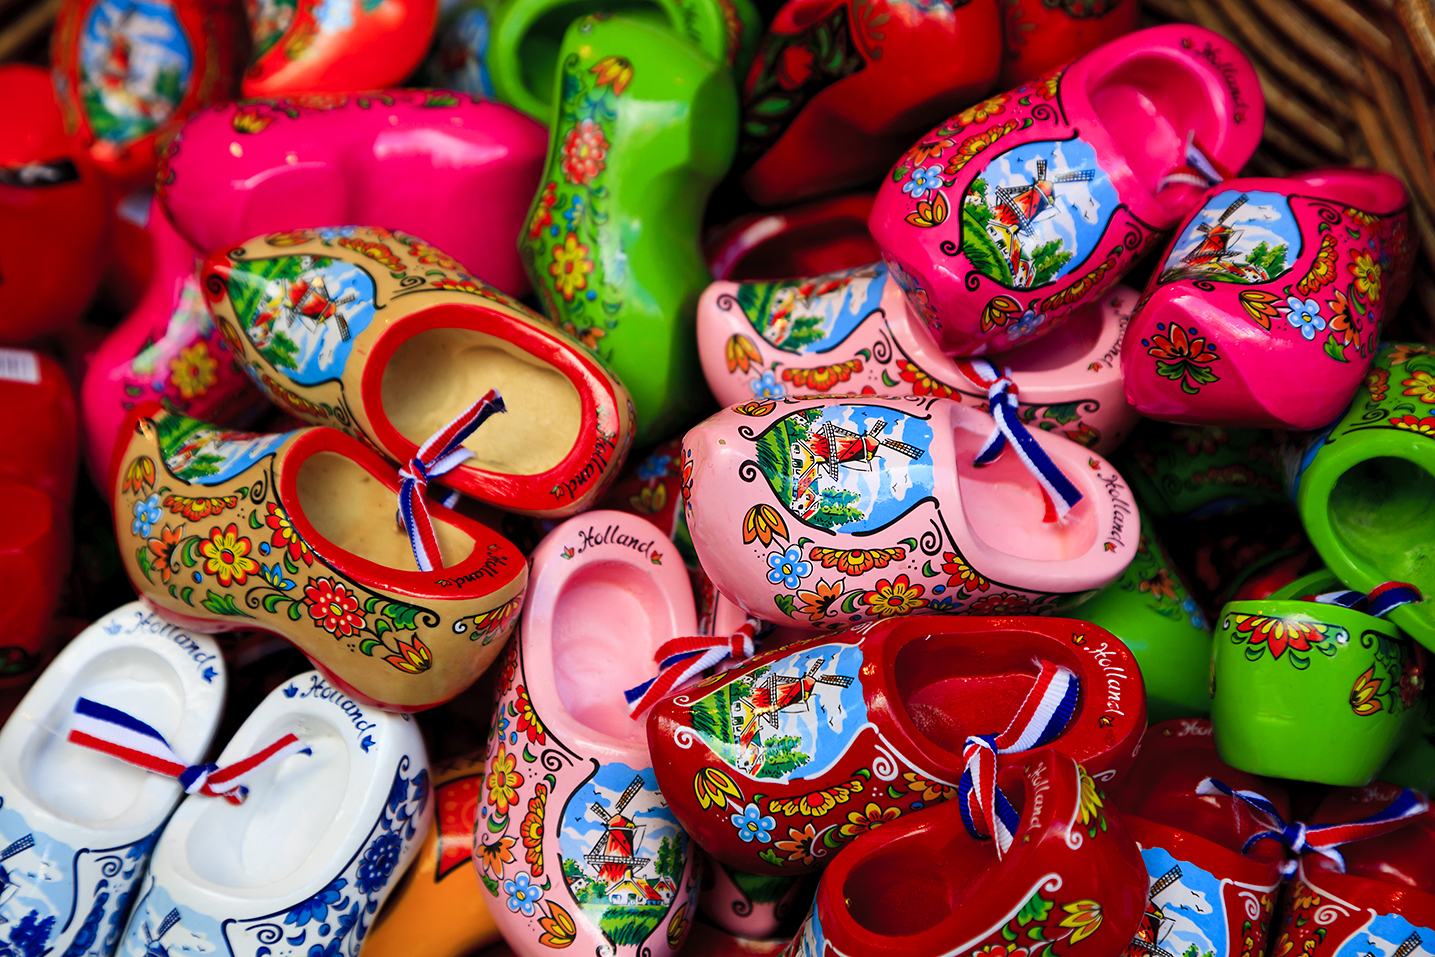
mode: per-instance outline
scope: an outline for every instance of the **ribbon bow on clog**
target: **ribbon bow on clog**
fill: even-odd
[[[122,711],[82,697],[75,703],[73,725],[66,739],[70,742],[106,754],[153,773],[178,779],[187,793],[223,798],[233,805],[241,804],[248,792],[241,780],[266,764],[300,753],[313,754],[296,735],[289,733],[255,754],[222,768],[215,764],[186,765],[173,751],[162,735],[155,728]]]
[[[1423,595],[1416,586],[1403,582],[1390,581],[1377,586],[1367,594],[1352,590],[1339,590],[1310,596],[1305,600],[1336,605],[1381,618],[1395,607],[1423,601]]]
[[[995,422],[994,429],[975,458],[975,465],[982,466],[993,463],[1009,443],[1029,472],[1035,477],[1043,492],[1046,508],[1044,522],[1054,522],[1064,517],[1082,498],[1081,494],[1059,469],[1030,433],[1020,418],[1017,399],[1018,389],[1007,369],[1000,376],[991,363],[983,359],[969,359],[958,362],[964,376],[988,389],[989,411]]]
[[[1313,852],[1328,858],[1342,874],[1345,870],[1345,860],[1336,847],[1350,842],[1382,836],[1406,825],[1412,819],[1430,808],[1427,800],[1409,788],[1404,789],[1390,805],[1373,815],[1353,822],[1308,825],[1298,821],[1287,824],[1270,801],[1258,792],[1234,789],[1219,780],[1208,777],[1201,781],[1196,790],[1197,795],[1223,794],[1242,801],[1268,822],[1270,829],[1253,835],[1242,847],[1242,853],[1248,853],[1255,844],[1266,839],[1277,840],[1295,856],[1282,863],[1282,873],[1288,877],[1296,872],[1300,856]]]
[[[660,670],[658,675],[624,693],[630,715],[634,720],[655,703],[698,674],[730,658],[734,664],[753,656],[760,641],[759,633],[771,628],[771,624],[751,617],[732,634],[727,636],[701,636],[677,638],[662,644],[654,656]]]
[[[966,739],[964,750],[965,769],[959,782],[958,799],[963,821],[969,834],[978,839],[994,838],[999,860],[1011,846],[1021,818],[997,785],[997,755],[1026,751],[1048,744],[1063,732],[1073,715],[1080,696],[1079,676],[1067,668],[1043,661],[1035,683],[1007,728],[998,735],[972,735]],[[986,834],[976,828],[978,819],[986,824]]]
[[[400,470],[399,517],[408,535],[418,569],[427,572],[442,566],[442,559],[425,500],[425,493],[430,480],[447,472],[474,455],[473,451],[462,446],[463,442],[493,414],[507,411],[499,391],[494,388],[423,443],[412,458]]]

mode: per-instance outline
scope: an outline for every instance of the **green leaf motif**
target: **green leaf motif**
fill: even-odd
[[[782,613],[790,617],[795,617],[793,611],[795,604],[793,596],[785,594],[774,595],[774,603]]]
[[[360,652],[367,656],[372,656],[375,647],[382,647],[382,642],[375,638],[371,637],[367,637],[360,641],[359,648]]]
[[[209,590],[201,603],[204,608],[215,614],[226,616],[252,618],[252,616],[238,608],[232,595],[217,593]]]
[[[1035,893],[1023,906],[1017,916],[1018,923],[1024,926],[1035,921],[1040,923],[1045,921],[1053,906],[1051,902],[1044,900],[1039,893]]]

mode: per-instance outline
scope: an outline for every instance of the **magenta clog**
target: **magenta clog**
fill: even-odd
[[[560,524],[533,551],[529,594],[515,639],[499,670],[496,704],[473,856],[494,920],[516,955],[534,957],[577,943],[576,953],[640,952],[665,957],[680,949],[695,915],[698,872],[688,840],[658,789],[643,723],[629,715],[623,691],[650,675],[655,651],[667,640],[697,634],[694,607],[686,570],[675,548],[657,528],[640,518],[616,511],[594,510]]]
[[[1198,204],[1206,188],[1237,170],[1251,157],[1263,134],[1264,102],[1258,78],[1245,56],[1225,38],[1195,25],[1173,24],[1135,32],[1100,47],[1066,67],[960,113],[921,139],[899,161],[881,187],[869,223],[893,275],[944,351],[961,356],[1003,350],[1062,321],[1079,305],[1099,297],[1128,271],[1142,252]]]
[[[187,416],[229,427],[246,428],[270,405],[239,366],[211,316],[198,283],[198,252],[178,235],[156,199],[150,205],[146,234],[154,255],[149,282],[137,307],[111,332],[90,359],[81,390],[87,459],[92,477],[104,479],[127,412],[141,402],[156,400]]]
[[[988,409],[988,390],[968,363],[944,355],[882,262],[860,268],[805,279],[749,283],[717,282],[708,287],[697,305],[698,348],[707,383],[720,403],[730,404],[779,395],[818,397],[833,392],[948,397],[982,410]],[[1083,307],[1054,333],[989,358],[997,368],[1009,368],[1018,390],[1021,416],[1030,426],[1056,432],[1103,453],[1120,445],[1138,418],[1126,400],[1119,362],[1122,337],[1138,294],[1120,285],[1100,301]]]
[[[522,296],[530,289],[515,244],[540,178],[548,144],[545,126],[506,105],[446,91],[391,90],[379,92],[300,96],[274,101],[244,101],[216,106],[187,122],[165,157],[159,177],[161,198],[180,234],[205,254],[262,234],[346,224],[373,225],[411,233],[453,257],[441,266],[457,266],[511,295]]]
[[[1356,168],[1314,170],[1286,178],[1237,179],[1215,186],[1178,231],[1143,298],[1121,354],[1128,397],[1143,415],[1180,423],[1310,430],[1326,425],[1343,413],[1371,365],[1382,321],[1398,308],[1408,288],[1417,243],[1409,222],[1409,199],[1401,181],[1388,173]]]
[[[683,468],[689,530],[699,559],[718,589],[750,614],[784,625],[827,630],[899,615],[935,613],[989,615],[1025,614],[1080,600],[1117,577],[1134,556],[1140,532],[1135,505],[1124,480],[1108,462],[1068,439],[1034,431],[1036,444],[1082,496],[1065,518],[1055,522],[1042,487],[1010,449],[982,468],[973,461],[995,427],[990,415],[953,401],[929,396],[849,398],[758,400],[716,414],[685,435]]]

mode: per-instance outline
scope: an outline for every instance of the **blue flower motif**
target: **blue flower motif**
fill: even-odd
[[[301,928],[311,922],[322,923],[328,918],[328,908],[342,906],[342,891],[347,885],[347,879],[337,877],[334,881],[310,898],[294,906],[285,917],[284,922]]]
[[[793,545],[784,552],[775,552],[766,556],[770,568],[768,579],[771,584],[780,584],[789,589],[797,589],[802,579],[812,572],[811,562],[801,560],[800,546]]]
[[[1190,619],[1192,625],[1199,629],[1205,630],[1207,627],[1207,623],[1202,612],[1195,602],[1194,599],[1188,596],[1182,603],[1182,607]]]
[[[1038,313],[1029,307],[1020,318],[1008,328],[1008,339],[1014,340],[1026,337],[1035,333],[1046,321],[1046,315]]]
[[[756,804],[748,803],[741,814],[731,814],[730,819],[733,826],[737,828],[739,837],[746,843],[756,840],[760,843],[768,843],[771,839],[771,831],[776,825],[774,817],[762,815]]]
[[[295,588],[295,582],[286,578],[280,563],[277,562],[269,566],[261,565],[261,576],[268,584],[282,591],[287,591]]]
[[[918,167],[913,170],[908,181],[903,187],[903,191],[909,194],[915,199],[922,199],[927,192],[935,190],[943,185],[940,174],[942,169],[941,164],[935,164],[925,168]]]
[[[940,614],[945,613],[954,613],[958,611],[960,607],[960,603],[951,596],[945,596],[941,598],[929,601],[927,611]]]
[[[349,238],[354,236],[356,231],[356,226],[342,226],[340,227],[331,227],[318,229],[318,235],[326,242],[332,242],[340,238]]]
[[[408,796],[409,781],[400,774],[396,774],[388,801],[388,807],[390,811],[395,811],[407,800]]]
[[[1326,329],[1326,322],[1320,315],[1320,304],[1312,299],[1301,300],[1297,297],[1292,296],[1287,299],[1289,311],[1286,318],[1290,325],[1299,331],[1305,340],[1313,340],[1317,331]]]
[[[162,514],[159,495],[154,494],[145,499],[135,501],[133,508],[135,518],[132,524],[132,533],[138,536],[147,537],[151,534],[154,525],[160,521]]]
[[[379,836],[369,847],[360,862],[356,878],[356,888],[362,893],[369,895],[379,892],[388,882],[399,860],[402,841],[397,834],[390,833]]]
[[[648,481],[660,478],[668,474],[669,464],[672,456],[652,454],[637,468],[637,476],[640,480]]]
[[[769,371],[751,383],[752,390],[759,398],[775,398],[785,395],[785,387],[778,382],[774,371]]]
[[[541,888],[531,883],[530,875],[526,872],[519,872],[513,879],[505,880],[503,886],[504,891],[508,898],[507,905],[509,910],[516,913],[521,912],[526,917],[533,917],[537,902],[542,898],[543,892]]]
[[[570,232],[576,232],[578,225],[578,218],[582,215],[585,203],[581,195],[575,194],[570,205],[563,213],[564,219]]]

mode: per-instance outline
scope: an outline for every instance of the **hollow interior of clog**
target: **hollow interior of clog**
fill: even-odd
[[[618,14],[667,28],[682,27],[672,23],[665,10],[656,3],[639,0],[610,0],[601,4],[586,0],[553,4],[537,19],[519,41],[517,55],[524,85],[533,96],[546,104],[553,100],[559,51],[564,33],[573,21],[583,16],[599,12]]]
[[[190,828],[184,849],[185,860],[197,875],[222,887],[254,889],[280,883],[293,884],[299,876],[335,875],[347,862],[331,860],[314,849],[333,843],[331,831],[355,829],[361,822],[341,819],[338,813],[346,791],[353,786],[348,748],[341,730],[315,714],[282,714],[247,739],[252,753],[293,731],[312,751],[312,755],[296,754],[262,767],[244,781],[250,790],[244,802],[236,806],[219,799],[207,800]]]
[[[134,827],[149,818],[156,827],[170,811],[178,792],[172,783],[110,756],[66,741],[74,720],[74,703],[80,696],[120,710],[153,727],[172,744],[182,740],[181,723],[185,717],[185,691],[179,676],[167,660],[142,648],[122,646],[96,656],[75,674],[63,693],[53,699],[49,713],[32,716],[39,726],[18,755],[19,768],[5,768],[5,778],[24,787],[35,801],[59,817],[96,829]]]
[[[471,329],[439,328],[417,333],[397,348],[385,369],[381,386],[383,409],[394,429],[416,445],[421,445],[491,389],[498,389],[508,411],[490,417],[462,444],[476,453],[465,465],[504,475],[538,475],[555,467],[572,451],[582,425],[582,401],[573,383],[554,367],[498,337]]]
[[[1435,476],[1413,461],[1394,457],[1377,457],[1363,461],[1341,475],[1332,488],[1327,505],[1331,527],[1336,540],[1355,564],[1371,569],[1379,579],[1411,582],[1425,594],[1435,594]]]
[[[972,463],[987,437],[958,427],[954,433],[957,474],[962,510],[972,536],[987,550],[1033,561],[1062,561],[1084,556],[1093,546],[1097,538],[1096,511],[1090,497],[1100,491],[1083,487],[1083,473],[1074,471],[1068,463],[1053,459],[1085,496],[1063,519],[1046,523],[1046,504],[1041,487],[1011,448],[1003,452],[992,464],[979,467]]]
[[[1088,356],[1100,337],[1103,326],[1102,310],[1098,304],[1080,309],[1050,332],[1030,344],[990,356],[989,361],[999,369],[1009,367],[1013,373],[1050,371],[1066,368]],[[1074,380],[1073,386],[1079,385],[1079,380]],[[1074,374],[1086,370],[1072,370]]]
[[[652,654],[661,643],[677,636],[672,609],[660,585],[639,567],[625,562],[598,561],[582,566],[567,579],[555,603],[552,624],[552,647],[554,678],[562,705],[574,719],[595,731],[646,748],[645,723],[630,718],[623,692],[657,673]]]
[[[885,937],[911,936],[928,931],[951,918],[974,893],[992,881],[1001,881],[1005,875],[998,863],[993,842],[971,839],[955,820],[949,833],[940,834],[927,829],[908,832],[870,854],[850,871],[841,889],[848,914],[867,931]],[[1002,782],[1002,790],[1014,807],[1025,810],[1026,796],[1022,781],[1007,779]],[[971,915],[974,924],[999,918],[1003,915]]]
[[[300,508],[318,534],[338,548],[385,567],[407,572],[418,571],[408,536],[396,520],[398,505],[396,492],[352,460],[335,452],[321,451],[310,456],[300,464],[296,482]],[[471,554],[475,545],[471,536],[442,520],[437,509],[431,508],[432,523],[445,565],[458,565]]]

